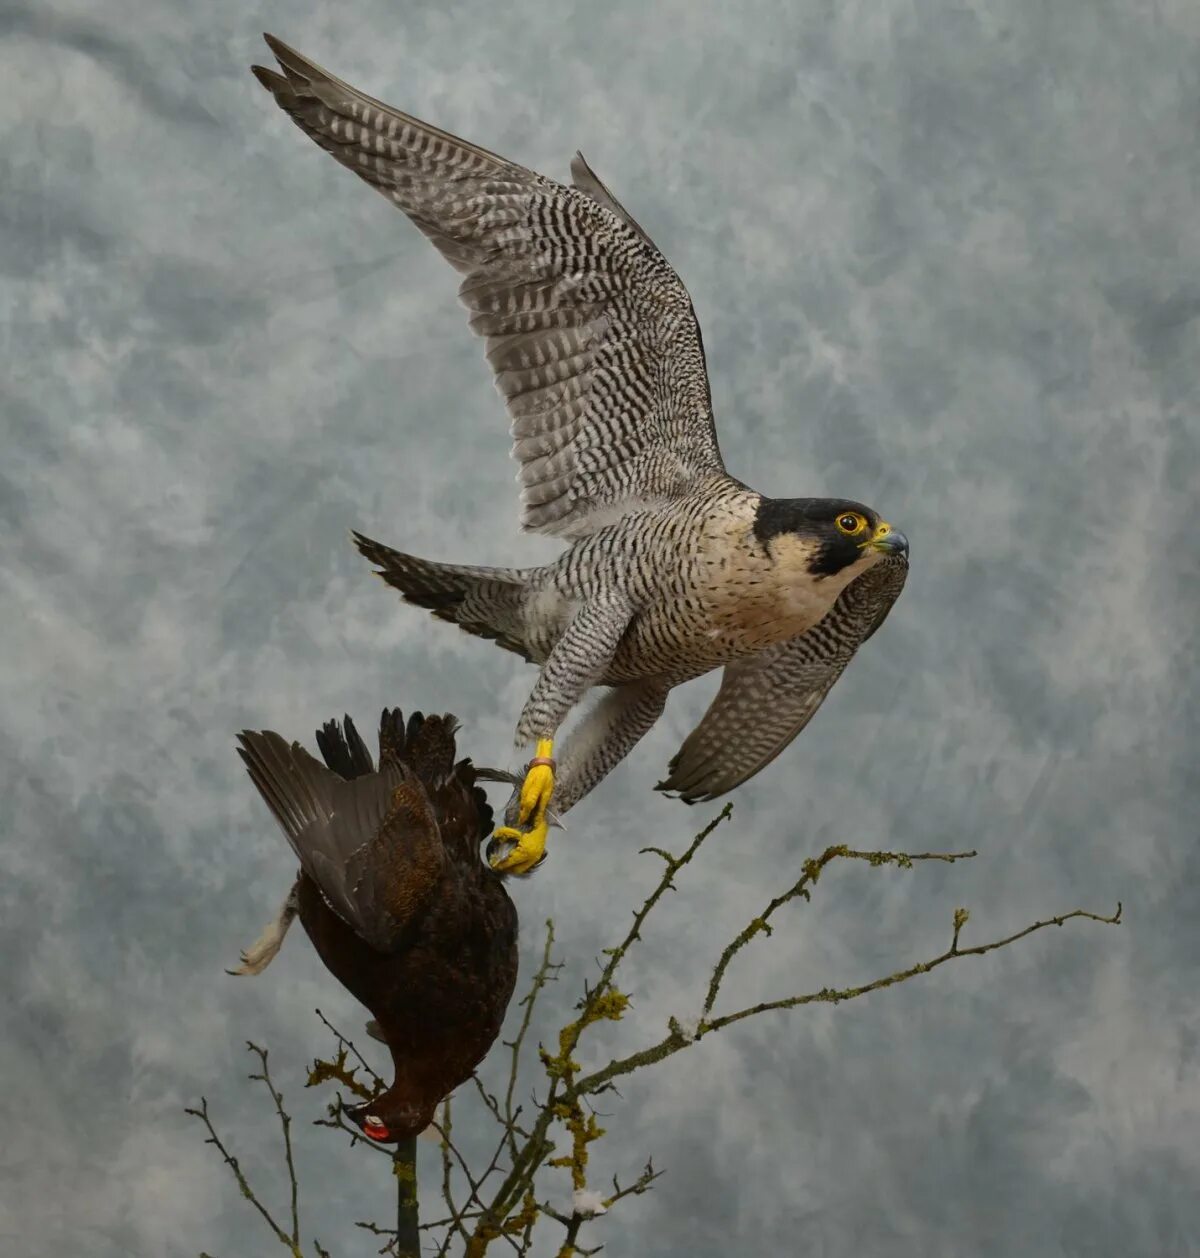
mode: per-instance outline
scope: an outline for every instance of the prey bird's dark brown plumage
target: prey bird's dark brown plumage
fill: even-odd
[[[456,761],[454,717],[413,714],[406,724],[398,710],[382,712],[378,769],[349,717],[328,723],[316,734],[324,766],[300,746],[271,731],[241,733],[239,755],[299,859],[301,870],[285,904],[233,973],[258,974],[277,953],[290,922],[297,914],[326,967],[373,1015],[393,1058],[395,1081],[377,1100],[345,1111],[374,1141],[403,1139],[425,1129],[443,1097],[470,1076],[497,1036],[515,983],[518,963],[516,911],[499,875],[482,862],[480,848],[492,831],[493,815],[470,760]]]

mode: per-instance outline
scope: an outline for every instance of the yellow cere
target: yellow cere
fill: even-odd
[[[892,529],[888,522],[880,521],[876,527],[871,538],[860,544],[864,547],[879,541],[889,535]]]

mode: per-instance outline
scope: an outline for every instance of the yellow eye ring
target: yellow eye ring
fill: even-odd
[[[836,526],[841,533],[851,537],[856,536],[865,530],[867,523],[864,517],[856,512],[842,514],[836,521]]]

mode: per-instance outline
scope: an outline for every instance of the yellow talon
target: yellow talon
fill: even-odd
[[[498,842],[514,844],[505,854],[490,859],[491,867],[500,872],[522,874],[530,871],[544,859],[548,826],[546,814],[553,792],[555,783],[552,739],[538,740],[534,761],[528,768],[521,788],[517,820],[522,827],[502,826],[494,830],[491,846]]]
[[[539,865],[546,855],[547,823],[544,818],[527,831],[515,827],[501,826],[494,831],[491,844],[508,843],[514,844],[504,855],[490,858],[491,867],[498,872],[518,875],[527,873]]]

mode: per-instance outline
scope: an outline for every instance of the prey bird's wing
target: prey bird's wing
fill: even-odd
[[[568,537],[583,536],[631,509],[655,505],[724,472],[715,432],[701,334],[687,290],[651,240],[577,154],[571,168],[575,186],[569,188],[367,97],[268,35],[283,74],[255,66],[254,74],[306,135],[404,211],[463,277],[459,292],[507,404],[521,488],[523,528]]]
[[[905,583],[908,560],[899,554],[882,559],[846,587],[825,617],[806,633],[726,665],[720,689],[702,720],[669,765],[669,775],[656,789],[675,792],[688,803],[714,799],[749,779],[779,755],[807,724],[858,649],[883,622]]]
[[[387,952],[396,944],[407,918],[421,906],[423,892],[431,888],[440,869],[441,849],[438,828],[422,789],[403,766],[392,763],[348,781],[313,757],[297,743],[288,743],[274,731],[242,731],[239,752],[254,783],[274,815],[306,873],[316,883],[330,907],[372,947]]]

